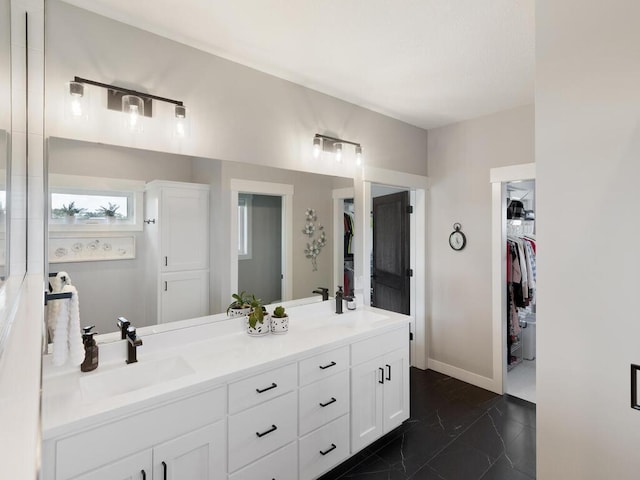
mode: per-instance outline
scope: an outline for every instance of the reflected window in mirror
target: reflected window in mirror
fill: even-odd
[[[252,220],[252,195],[248,194],[238,194],[238,260],[246,260],[252,258],[252,234],[251,230]]]
[[[48,219],[51,231],[73,231],[96,230],[101,231],[142,230],[142,210],[144,182],[137,181],[69,175],[50,175]]]

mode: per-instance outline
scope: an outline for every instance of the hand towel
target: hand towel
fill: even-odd
[[[78,293],[75,287],[71,285],[65,285],[62,289],[62,293],[72,293],[71,298],[59,300],[59,305],[57,317],[55,321],[53,345],[53,364],[60,367],[69,361],[71,365],[80,365],[84,359],[84,348],[81,334],[79,314],[79,302]]]

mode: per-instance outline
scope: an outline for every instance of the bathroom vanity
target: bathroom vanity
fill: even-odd
[[[125,365],[123,341],[101,346],[101,364],[95,372],[61,371],[45,364],[43,387],[43,480],[92,479],[189,480],[216,479],[245,480],[263,478],[283,480],[317,478],[409,418],[409,317],[368,307],[338,315],[333,312],[333,301],[289,307],[290,329],[287,334],[252,338],[245,333],[242,319],[203,318],[184,328],[143,336],[137,364]]]

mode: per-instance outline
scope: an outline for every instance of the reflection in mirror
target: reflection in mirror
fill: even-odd
[[[185,156],[50,137],[48,141],[49,189],[49,273],[66,271],[79,293],[80,317],[82,325],[95,325],[100,334],[116,332],[116,318],[123,315],[137,327],[157,325],[164,316],[173,321],[224,312],[232,299],[226,293],[237,288],[230,283],[230,251],[238,252],[239,290],[247,290],[268,302],[282,299],[282,202],[280,197],[257,195],[237,197],[245,202],[245,217],[243,238],[244,258],[240,251],[240,229],[237,242],[232,247],[231,220],[231,180],[239,180],[293,185],[293,222],[291,299],[314,297],[313,290],[320,286],[331,287],[333,276],[333,245],[329,241],[318,258],[316,272],[304,252],[308,238],[304,233],[306,210],[314,207],[325,228],[327,240],[333,238],[333,189],[353,186],[353,179],[328,176],[218,160]],[[193,247],[189,239],[200,235],[189,235],[185,221],[202,216],[199,224],[209,225],[206,247]],[[158,206],[172,195],[152,192],[163,188],[172,190],[175,219],[165,222]],[[208,195],[208,208],[195,207],[189,192],[204,190]],[[196,300],[163,303],[165,296],[175,292],[184,289],[176,297]],[[194,301],[205,308],[201,314],[193,314]],[[151,238],[151,233],[161,231],[158,245]],[[190,261],[191,257],[205,258],[205,265]],[[261,243],[266,236],[272,236],[267,245]],[[268,270],[272,278],[260,280]],[[72,196],[52,199],[54,194]],[[73,216],[66,211],[72,202]],[[155,255],[156,265],[148,263]],[[171,256],[163,253],[171,248]],[[204,287],[204,296],[197,293]]]

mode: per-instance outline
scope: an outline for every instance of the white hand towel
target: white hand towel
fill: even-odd
[[[71,298],[59,300],[58,314],[55,320],[53,347],[53,364],[56,366],[61,366],[70,361],[71,365],[80,365],[84,359],[84,347],[82,343],[79,314],[79,302],[77,290],[73,285],[67,285],[62,288],[62,293],[72,293]]]

